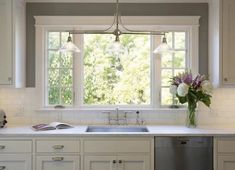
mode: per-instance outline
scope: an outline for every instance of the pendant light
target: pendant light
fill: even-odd
[[[70,32],[67,40],[67,42],[58,50],[61,52],[72,52],[79,53],[80,51],[80,49],[72,42],[72,38]]]
[[[121,44],[119,36],[121,35],[121,31],[120,33],[118,29],[118,24],[117,26],[116,33],[114,33],[115,35],[115,41],[108,47],[107,52],[112,54],[116,56],[120,55],[118,54],[123,54],[125,51],[125,47]]]
[[[174,52],[172,48],[167,44],[167,40],[165,34],[164,35],[164,36],[160,45],[155,49],[153,53],[157,54],[161,54],[161,55],[166,53],[170,53]]]
[[[76,52],[80,52],[80,51],[76,45],[72,43],[71,37],[70,34],[112,34],[115,36],[115,40],[109,47],[107,51],[116,54],[121,53],[125,51],[125,49],[121,43],[119,37],[122,35],[129,34],[148,35],[164,35],[164,37],[162,43],[154,51],[154,53],[157,53],[165,51],[170,50],[170,49],[167,45],[165,34],[165,32],[157,31],[137,30],[133,30],[128,28],[123,24],[120,13],[119,8],[119,0],[116,0],[116,9],[113,22],[109,27],[104,30],[80,30],[68,31],[69,33],[68,41],[66,45],[65,43],[65,46],[61,48],[64,51]]]

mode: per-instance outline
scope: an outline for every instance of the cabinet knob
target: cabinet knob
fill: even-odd
[[[113,164],[116,164],[116,160],[113,160]]]
[[[0,166],[0,170],[3,170],[7,168],[4,166]]]
[[[62,157],[53,157],[52,160],[55,161],[63,161],[65,159]]]
[[[64,147],[64,145],[55,145],[54,144],[53,149],[63,149]]]
[[[224,78],[224,81],[227,82],[228,80],[228,78]]]
[[[119,160],[119,164],[122,164],[122,160]]]
[[[4,145],[0,145],[0,150],[2,150],[6,148]]]
[[[11,82],[12,81],[12,77],[8,77],[8,81]]]

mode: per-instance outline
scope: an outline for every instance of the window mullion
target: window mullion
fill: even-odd
[[[160,107],[161,103],[160,104],[161,100],[160,101],[161,97],[161,55],[160,57],[159,54],[155,55],[154,56],[154,70],[153,70],[155,75],[154,82],[153,81],[154,86],[152,88],[156,89],[154,90],[155,94],[154,93],[155,98],[155,102],[154,103],[156,108],[159,107]],[[161,36],[154,36],[154,42],[153,44],[155,49],[161,42]]]
[[[75,34],[73,37],[73,39],[74,43],[78,46],[81,51],[82,52],[74,54],[73,59],[73,84],[74,102],[74,107],[80,107],[82,102],[83,96],[82,91],[83,83],[82,79],[83,69],[83,35]]]

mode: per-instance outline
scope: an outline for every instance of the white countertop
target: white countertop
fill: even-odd
[[[184,126],[147,126],[149,132],[94,132],[86,132],[87,126],[75,126],[74,128],[68,129],[59,130],[41,131],[35,131],[30,128],[30,126],[26,126],[24,127],[9,127],[0,129],[0,137],[44,137],[42,136],[49,137],[64,137],[71,136],[69,137],[82,136],[235,136],[235,128],[220,128],[204,127],[192,128],[188,128]]]

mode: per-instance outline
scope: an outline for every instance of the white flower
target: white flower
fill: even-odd
[[[182,97],[184,97],[188,94],[189,86],[187,84],[183,83],[182,83],[178,86],[177,91],[178,95]]]
[[[175,96],[177,93],[177,86],[175,85],[171,85],[169,91],[170,89],[170,93]]]
[[[213,89],[212,85],[208,80],[204,80],[201,84],[202,88],[202,91],[208,94],[211,94]]]

